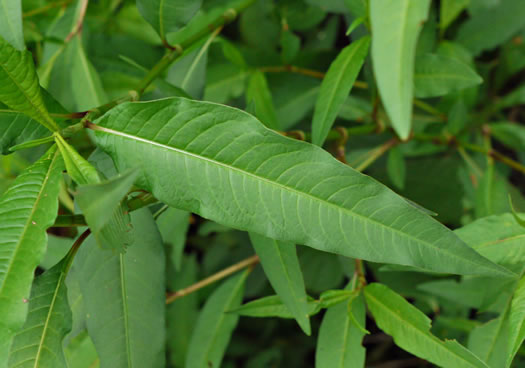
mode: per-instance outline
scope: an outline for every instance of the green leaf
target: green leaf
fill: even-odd
[[[523,15],[523,2],[520,0],[501,0],[495,7],[488,7],[473,14],[470,19],[463,23],[459,29],[457,35],[457,42],[461,43],[475,55],[479,54],[483,51],[492,49],[506,41],[525,26],[525,18]],[[490,23],[490,27],[486,26]]]
[[[85,330],[73,339],[72,339],[65,349],[65,353],[67,361],[68,368],[100,368],[100,363],[95,348],[91,339]]]
[[[414,95],[420,98],[424,98],[440,96],[482,83],[482,79],[472,68],[465,64],[452,58],[437,54],[432,54],[428,53],[417,57],[415,63],[414,86]]]
[[[246,303],[239,307],[228,310],[229,313],[234,313],[242,316],[255,317],[275,317],[289,319],[293,319],[294,317],[288,308],[283,302],[279,296],[274,295],[272,296],[263,297],[253,301]],[[317,301],[309,297],[308,300],[308,315],[311,316],[317,314],[321,309],[321,304]]]
[[[290,64],[296,58],[301,46],[301,41],[299,37],[289,30],[282,30],[280,38],[280,43],[282,51],[281,52],[281,58],[284,64]]]
[[[385,262],[416,266],[428,270],[466,274],[486,274],[516,277],[505,269],[491,263],[478,255],[457,238],[453,233],[374,180],[337,161],[329,153],[314,145],[284,137],[266,128],[249,114],[236,109],[211,103],[194,101],[181,98],[173,98],[151,102],[123,103],[111,110],[90,126],[94,131],[92,136],[97,145],[110,155],[120,172],[140,165],[141,173],[136,184],[152,193],[159,200],[171,206],[189,211],[227,226],[256,233],[280,240],[303,244],[325,251],[377,262]]]
[[[506,214],[496,215],[479,219],[454,231],[460,238],[480,254],[496,263],[504,265],[517,265],[525,263],[525,234],[522,227],[517,223],[511,214],[507,213]]]
[[[165,321],[165,290],[164,277],[165,259],[161,239],[152,216],[148,209],[142,209],[131,213],[132,224],[137,232],[134,246],[128,248],[126,254],[100,249],[91,238],[83,244],[78,253],[75,261],[87,317],[86,321],[89,334],[92,339],[98,353],[102,367],[164,367]]]
[[[207,300],[199,316],[191,338],[185,368],[217,368],[221,366],[221,362],[232,334],[238,322],[239,316],[234,314],[226,314],[226,312],[240,305],[242,300],[244,284],[249,271],[246,271],[232,277],[219,286]]]
[[[362,345],[362,340],[365,333],[359,329],[351,319],[350,313],[352,313],[357,322],[361,325],[365,325],[365,306],[363,297],[359,296],[351,302],[350,307],[348,303],[342,303],[328,309],[323,318],[319,332],[316,350],[316,368],[364,368],[366,350]]]
[[[263,269],[272,286],[276,292],[295,318],[303,331],[309,336],[311,332],[308,315],[308,308],[307,297],[302,273],[297,255],[295,244],[286,242],[282,242],[259,235],[254,233],[250,233],[250,239],[255,250],[260,259]]]
[[[199,301],[198,297],[198,293],[191,293],[181,298],[177,299],[167,306],[167,332],[170,360],[173,365],[177,367],[184,367],[191,336],[198,316]],[[198,268],[198,264],[195,256],[184,256],[180,271],[173,272],[168,279],[169,287],[172,290],[179,290],[189,286],[197,282]]]
[[[423,24],[427,18],[430,5],[430,0],[413,1],[409,0],[370,0],[370,13],[372,33],[372,52],[373,68],[381,98],[395,131],[403,140],[409,136],[411,129],[411,124],[413,89],[414,63],[417,39]]]
[[[370,42],[370,37],[364,37],[359,40],[352,43],[343,49],[329,67],[328,71],[323,79],[315,107],[312,125],[312,143],[322,146],[336,118],[340,108],[350,92],[367,55]]]
[[[171,250],[170,259],[178,272],[181,268],[182,256],[183,256],[187,233],[190,223],[190,212],[185,211],[170,207],[162,213],[156,221],[164,242],[171,245]]]
[[[40,87],[30,51],[22,51],[16,50],[0,36],[0,101],[14,110],[22,112],[34,119],[53,132],[59,129],[57,125],[50,116],[45,105],[40,91]]]
[[[184,0],[137,0],[137,6],[139,11],[142,15],[155,29],[159,34],[163,40],[166,39],[166,34],[177,30],[186,24],[201,7],[202,0],[194,0],[190,1]]]
[[[509,331],[506,323],[506,313],[504,313],[499,317],[494,319],[482,325],[475,327],[471,332],[469,336],[468,345],[471,351],[484,361],[491,367],[504,367],[506,359],[508,355],[508,338]]]
[[[512,299],[508,316],[509,334],[509,339],[508,339],[510,351],[506,360],[506,367],[510,366],[513,359],[525,340],[525,277],[522,277],[515,291]]]
[[[70,41],[71,45],[69,65],[71,72],[71,79],[75,81],[71,85],[76,111],[85,111],[100,106],[108,101],[102,86],[99,75],[87,57],[80,37],[75,37]]]
[[[280,122],[277,120],[275,108],[265,75],[259,71],[254,71],[251,76],[246,92],[246,101],[247,105],[253,103],[255,107],[255,114],[258,119],[269,128],[276,130],[280,129]]]
[[[194,98],[201,99],[203,95],[206,81],[206,70],[208,58],[208,51],[210,43],[210,39],[200,47],[196,47],[185,54],[168,70],[167,81],[180,88]]]
[[[442,0],[440,4],[440,23],[441,33],[443,33],[446,29],[458,16],[467,6],[471,0]]]
[[[489,367],[471,352],[454,340],[442,341],[430,333],[431,320],[414,306],[383,284],[373,283],[364,288],[364,293],[367,305],[379,328],[393,337],[396,345],[413,354],[434,364],[445,367],[481,367],[486,368]]]
[[[26,317],[27,305],[24,301],[29,298],[33,274],[45,251],[47,240],[46,229],[54,223],[58,209],[58,200],[59,182],[63,165],[59,153],[54,145],[43,157],[20,174],[0,199],[0,313],[2,317],[0,321],[0,356],[6,357],[13,334],[22,327]]]
[[[406,166],[404,157],[402,151],[397,147],[393,147],[389,152],[387,160],[387,172],[390,179],[395,186],[400,189],[403,189],[404,187],[406,176]]]
[[[13,46],[17,49],[21,51],[25,49],[22,22],[22,5],[20,0],[0,0],[0,37],[2,37]]]
[[[104,182],[88,185],[82,185],[77,188],[77,194],[75,198],[85,217],[87,223],[98,243],[102,246],[108,245],[120,251],[124,251],[128,246],[132,244],[135,236],[133,229],[130,224],[129,214],[125,214],[125,210],[121,202],[127,195],[138,175],[138,170],[129,170],[121,174]]]
[[[497,123],[490,124],[490,133],[498,140],[510,148],[515,150],[519,152],[525,151],[525,127],[519,124],[510,122],[499,122]]]
[[[72,317],[68,302],[65,280],[72,258],[67,256],[59,263],[34,280],[29,301],[29,310],[27,319],[21,331],[16,334],[9,355],[9,367],[31,366],[35,368],[40,367],[46,367],[67,368],[62,347],[62,341],[71,328],[72,324]]]
[[[55,135],[55,140],[63,157],[67,172],[76,183],[80,185],[84,185],[98,183],[101,181],[99,175],[94,167],[85,159],[70,145],[64,140],[60,134]]]

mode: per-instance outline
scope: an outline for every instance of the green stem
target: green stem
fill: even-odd
[[[362,163],[358,165],[355,169],[356,170],[360,172],[364,171],[367,168],[380,157],[391,148],[399,143],[399,141],[395,138],[393,138],[388,141],[382,145],[373,150],[370,154]]]

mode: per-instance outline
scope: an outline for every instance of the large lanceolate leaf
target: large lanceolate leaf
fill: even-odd
[[[52,147],[42,158],[19,175],[11,186],[0,199],[0,316],[0,356],[6,356],[12,336],[23,325],[27,311],[27,304],[23,301],[28,299],[33,278],[33,273],[45,251],[47,239],[46,229],[53,224],[57,214],[59,183],[62,166],[62,161],[56,147]]]
[[[87,241],[79,250],[75,262],[87,317],[86,321],[89,333],[99,355],[102,368],[137,367],[164,367],[164,320],[165,308],[164,271],[165,259],[161,239],[151,214],[146,208],[131,213],[132,223],[137,232],[134,244],[125,254],[101,249],[92,241]]]
[[[379,90],[383,103],[394,128],[398,135],[403,139],[407,138],[411,129],[411,121],[413,89],[414,62],[417,39],[423,23],[427,17],[430,4],[429,0],[414,1],[408,0],[370,0],[370,12],[372,31],[372,51],[373,67]]]
[[[251,115],[236,109],[212,103],[193,101],[181,98],[172,98],[153,102],[121,104],[90,125],[95,143],[111,155],[119,171],[140,165],[141,172],[136,184],[152,192],[154,196],[166,204],[189,211],[228,226],[261,234],[275,239],[307,245],[325,251],[372,261],[410,265],[429,270],[465,274],[497,274],[515,277],[512,273],[491,263],[474,252],[443,226],[376,181],[339,162],[328,153],[317,146],[284,137],[266,128]]]
[[[227,312],[239,306],[242,300],[245,280],[248,274],[248,270],[229,279],[220,286],[214,292],[207,300],[199,316],[191,339],[185,366],[187,368],[219,368],[225,351],[239,318],[237,314]]]
[[[165,39],[167,33],[175,31],[186,24],[199,9],[203,0],[194,0],[190,1],[184,0],[137,0],[137,7],[142,15],[155,29],[158,32],[162,39]]]
[[[399,295],[384,285],[373,283],[364,288],[364,293],[367,305],[379,328],[393,337],[396,344],[407,351],[430,362],[442,367],[458,368],[469,367],[489,368],[489,367],[471,352],[454,340],[443,341],[436,337],[430,332],[431,322],[429,318]]]
[[[362,340],[365,333],[356,325],[365,326],[365,311],[364,298],[361,296],[352,301],[350,309],[347,303],[341,303],[329,308],[324,317],[319,332],[316,353],[316,368],[364,368],[366,351],[362,344]],[[350,313],[352,313],[354,319],[353,321]]]
[[[54,131],[59,130],[56,124],[50,116],[46,108],[40,91],[40,87],[31,54],[27,51],[20,51],[16,49],[0,37],[0,101],[14,110],[23,112],[51,130]]]
[[[20,0],[0,0],[0,37],[2,37],[17,49],[22,50],[25,48],[22,24],[22,5]]]
[[[370,41],[370,37],[363,37],[343,49],[331,65],[322,83],[318,98],[316,103],[312,125],[312,142],[317,145],[322,146],[336,118],[341,106],[346,99],[357,77],[368,51]]]
[[[276,292],[307,335],[311,334],[310,324],[308,316],[308,305],[304,282],[296,250],[295,244],[291,243],[274,240],[251,232],[250,236],[252,243],[259,257],[265,273]]]
[[[9,367],[26,367],[41,368],[52,367],[56,368],[67,367],[62,346],[62,341],[66,334],[71,329],[72,321],[71,311],[69,307],[65,280],[70,262],[68,258],[65,259],[43,274],[35,279],[31,292],[31,296],[29,300],[29,310],[27,320],[21,331],[16,334],[9,355]]]

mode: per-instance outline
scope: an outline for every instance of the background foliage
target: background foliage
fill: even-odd
[[[525,365],[525,130],[525,8],[521,0],[195,0],[0,0],[0,368],[7,367],[261,367],[521,367]]]

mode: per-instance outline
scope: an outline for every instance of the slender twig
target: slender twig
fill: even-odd
[[[399,144],[399,140],[397,138],[393,138],[371,151],[371,152],[365,160],[354,169],[361,172],[362,172],[386,152],[395,145]]]
[[[67,273],[79,248],[91,233],[91,230],[88,228],[76,239],[67,255],[67,264],[65,268],[65,272]]]
[[[169,304],[178,299],[182,297],[192,293],[200,289],[224,278],[247,267],[252,267],[259,262],[259,257],[256,255],[248,258],[216,273],[186,288],[168,294],[166,298],[166,304]]]
[[[476,152],[483,153],[491,157],[524,174],[525,174],[525,166],[516,161],[493,149],[487,150],[486,148],[472,144],[466,143],[458,143],[463,147],[468,150]]]
[[[89,1],[90,0],[80,0],[82,1],[80,10],[75,24],[71,31],[66,37],[64,41],[66,43],[68,43],[71,39],[82,31],[83,23],[86,13],[87,8]]]
[[[63,1],[59,1],[50,3],[42,7],[31,10],[27,12],[23,13],[22,17],[25,18],[40,14],[49,10],[55,7],[65,6],[66,5],[72,1],[73,0],[67,0]]]

